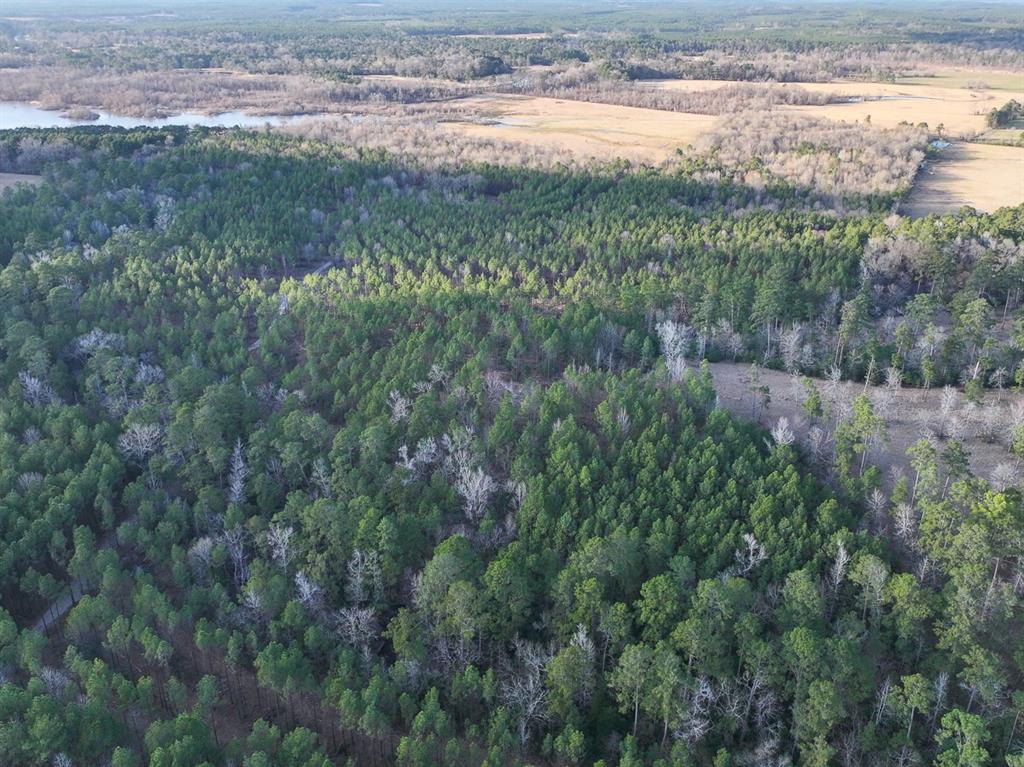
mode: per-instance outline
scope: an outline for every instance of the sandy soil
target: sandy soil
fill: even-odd
[[[458,104],[477,113],[492,121],[488,125],[469,122],[453,124],[468,135],[525,142],[565,149],[581,157],[595,157],[605,159],[620,157],[636,161],[657,163],[671,156],[677,148],[693,142],[701,133],[709,129],[717,117],[549,98],[505,95],[494,95],[463,99]]]
[[[967,204],[983,212],[991,212],[1003,206],[1014,206],[1024,203],[1024,147],[1013,147],[974,143],[957,143],[941,151],[939,159],[926,165],[918,175],[914,188],[904,207],[904,212],[912,216],[922,216],[931,213],[946,213]]]
[[[43,182],[42,176],[29,174],[7,173],[0,173],[0,192],[10,187],[20,184],[24,184],[37,185]]]
[[[888,421],[889,443],[875,447],[868,459],[881,469],[888,485],[891,480],[890,469],[896,466],[908,474],[912,471],[905,451],[923,435],[922,418],[927,415],[933,417],[938,411],[942,390],[902,389],[896,393],[896,401]],[[797,378],[780,371],[759,369],[760,383],[770,388],[770,406],[760,412],[757,419],[763,426],[772,427],[781,416],[786,416],[800,441],[805,437],[809,425],[803,411],[804,391]],[[752,418],[752,396],[748,390],[750,365],[723,362],[710,365],[722,405],[737,416],[747,419]],[[972,434],[964,439],[964,443],[970,453],[971,468],[980,476],[988,478],[999,463],[1017,464],[1019,470],[1018,477],[1024,476],[1024,467],[1009,454],[1006,445],[998,442],[989,443]],[[1008,412],[1012,403],[1024,397],[1004,392],[1001,396],[991,393],[986,403],[996,405]],[[839,385],[847,401],[866,391],[864,384],[845,382]],[[827,403],[828,397],[826,382],[815,381]],[[869,391],[877,391],[879,387],[869,387]]]

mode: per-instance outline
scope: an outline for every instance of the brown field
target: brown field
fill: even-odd
[[[904,209],[911,216],[949,212],[967,204],[980,211],[991,212],[1001,207],[1024,204],[1024,148],[974,143],[957,143],[943,150],[939,160],[928,164],[919,174],[917,181]]]
[[[19,184],[39,185],[43,182],[42,176],[29,174],[9,173],[0,173],[0,192]]]
[[[608,159],[618,157],[641,162],[658,163],[670,157],[677,149],[693,142],[718,119],[711,116],[538,97],[495,95],[462,99],[459,105],[482,116],[486,122],[459,122],[451,124],[467,135],[551,146],[569,151],[581,158]]]
[[[659,162],[671,156],[677,148],[693,142],[714,124],[715,117],[540,97],[490,95],[459,100],[459,107],[484,119],[453,123],[465,134],[565,149],[582,158],[624,158],[646,162]],[[866,100],[817,106],[784,106],[777,109],[796,112],[823,119],[854,122],[867,120],[879,127],[893,127],[903,122],[927,122],[933,130],[941,123],[945,136],[974,137],[986,134],[985,114],[1012,98],[1024,101],[1024,75],[984,70],[944,70],[933,75],[907,78],[894,84],[843,81],[793,84],[804,89]],[[711,90],[735,84],[731,81],[709,80],[662,80],[640,86],[698,91]],[[1013,180],[1002,174],[997,183],[1012,187],[1003,196],[1004,204],[1017,204]],[[974,189],[965,188],[962,194],[984,206],[993,204],[978,197]],[[969,178],[981,166],[969,165],[962,173]]]

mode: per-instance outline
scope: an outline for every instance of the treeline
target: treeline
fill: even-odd
[[[1001,107],[991,110],[987,116],[986,121],[987,125],[991,128],[1002,128],[1010,126],[1024,118],[1024,105],[1015,100],[1011,100]]]
[[[239,111],[258,114],[289,115],[339,113],[381,104],[421,104],[468,95],[478,91],[452,84],[395,80],[353,78],[349,81],[299,75],[268,74],[255,76],[239,72],[213,71],[115,72],[72,69],[53,66],[0,70],[0,92],[5,100],[37,103],[45,109],[70,111],[77,107],[98,107],[118,115],[141,117],[164,117],[187,113],[216,113]]]
[[[579,66],[562,70],[546,72],[513,82],[507,89],[512,91],[558,98],[689,113],[720,115],[752,110],[767,111],[778,105],[824,105],[840,99],[833,94],[806,90],[796,86],[739,83],[689,91],[647,87],[634,83],[602,78],[599,67]]]

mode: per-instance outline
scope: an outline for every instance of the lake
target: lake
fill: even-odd
[[[300,121],[312,115],[294,115],[290,116],[274,115],[257,116],[236,112],[229,112],[213,115],[194,113],[184,113],[164,118],[138,118],[118,116],[101,110],[92,110],[100,116],[95,120],[76,120],[62,115],[60,111],[44,110],[26,103],[10,102],[0,102],[0,129],[29,128],[53,128],[89,125],[99,125],[129,128],[175,126],[185,125],[190,126],[260,128],[265,125],[278,126]]]

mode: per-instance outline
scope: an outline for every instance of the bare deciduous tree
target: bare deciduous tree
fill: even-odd
[[[993,489],[999,492],[1004,491],[1016,485],[1019,480],[1019,471],[1015,465],[1005,462],[1001,462],[993,468],[990,479]]]
[[[943,438],[949,436],[952,423],[959,408],[959,393],[951,386],[947,385],[943,389],[940,400],[936,424],[937,428],[936,431],[939,436]]]
[[[782,416],[777,421],[775,425],[771,430],[771,434],[774,441],[777,445],[784,446],[794,444],[796,436],[792,428],[790,427],[789,420],[786,416]]]
[[[295,582],[298,601],[308,610],[314,613],[319,612],[322,605],[322,590],[318,584],[313,581],[300,569],[295,576]]]
[[[250,584],[244,590],[242,604],[246,611],[251,622],[257,626],[262,626],[265,624],[267,617],[264,610],[262,598],[254,586]]]
[[[1008,415],[1008,420],[1006,426],[1006,438],[1007,444],[1012,449],[1015,441],[1024,429],[1024,400],[1018,400],[1011,405]]]
[[[803,326],[798,323],[782,333],[780,340],[780,351],[785,369],[791,374],[796,374],[807,363],[810,356],[810,348],[804,344],[804,333]]]
[[[65,672],[59,669],[49,666],[43,666],[39,672],[39,676],[46,688],[48,694],[52,697],[59,700],[63,698],[71,688],[71,680]]]
[[[898,538],[906,544],[911,545],[915,542],[916,536],[917,515],[913,505],[907,502],[903,502],[896,505],[893,511],[894,527],[895,532]]]
[[[38,472],[24,472],[18,476],[17,482],[17,486],[20,492],[27,493],[42,484],[44,478],[42,474]]]
[[[439,453],[437,442],[432,436],[418,440],[414,454],[410,456],[408,446],[403,444],[399,449],[398,465],[410,473],[403,481],[410,482],[418,478],[423,470],[436,461]]]
[[[827,431],[819,426],[815,425],[810,428],[807,435],[807,446],[812,462],[819,466],[824,465],[829,457],[831,452],[829,446],[831,439]]]
[[[360,650],[365,659],[370,656],[370,645],[377,635],[378,631],[376,610],[372,608],[352,607],[344,607],[335,614],[335,629],[342,640],[347,644]]]
[[[72,344],[72,354],[77,357],[82,358],[88,357],[102,350],[120,350],[123,346],[123,339],[119,334],[109,333],[98,328],[94,329],[76,338]]]
[[[475,468],[463,467],[456,479],[455,488],[463,500],[466,517],[471,521],[477,520],[483,513],[491,496],[498,486],[496,481],[480,467]]]
[[[228,497],[229,503],[242,503],[245,498],[245,482],[249,472],[244,457],[241,439],[239,438],[236,442],[230,462],[228,485]]]
[[[876,696],[875,716],[874,718],[876,726],[880,725],[886,717],[888,712],[889,700],[892,688],[892,683],[890,678],[886,676]]]
[[[686,358],[692,338],[692,329],[684,324],[669,320],[665,320],[657,324],[657,333],[662,346],[662,350],[665,357],[666,367],[672,380],[677,382],[681,380],[686,367]]]
[[[249,572],[246,545],[247,534],[239,525],[229,530],[225,531],[223,537],[233,564],[236,587],[240,588],[249,579]]]
[[[196,539],[189,548],[188,553],[188,558],[190,566],[197,579],[201,582],[205,582],[209,574],[213,560],[214,540],[207,536],[203,536]]]
[[[755,536],[751,533],[744,533],[743,538],[744,546],[735,550],[735,554],[738,570],[738,574],[742,576],[747,574],[753,570],[756,566],[767,559],[767,552],[764,546],[758,542]]]
[[[272,559],[282,570],[287,571],[295,555],[292,545],[292,539],[294,535],[294,528],[276,523],[268,528],[266,536],[266,542]]]
[[[383,589],[382,572],[378,553],[374,551],[365,552],[357,549],[353,553],[346,566],[347,578],[345,585],[346,598],[351,605],[358,605],[380,598]]]
[[[681,702],[682,713],[678,723],[673,730],[674,738],[690,743],[697,743],[709,732],[712,723],[710,716],[712,706],[717,698],[717,694],[710,680],[706,677],[700,676],[692,687],[686,687],[686,694]]]
[[[829,574],[829,586],[833,596],[837,593],[845,578],[850,561],[850,556],[846,548],[844,543],[840,541],[837,548],[834,562]]]
[[[888,500],[883,492],[879,488],[874,488],[868,498],[867,504],[872,516],[872,519],[876,525],[883,517],[888,505]]]
[[[410,401],[396,390],[394,390],[390,393],[388,401],[391,413],[391,423],[397,423],[407,418],[410,411]]]
[[[146,424],[132,423],[119,438],[118,447],[125,456],[140,463],[147,457],[157,451],[163,442],[163,430],[159,424],[151,423]]]
[[[517,727],[520,743],[525,745],[529,740],[531,729],[535,724],[541,724],[549,720],[549,715],[546,708],[547,688],[544,682],[546,665],[553,655],[550,648],[520,639],[515,642],[515,652],[516,666],[500,686],[500,699],[513,712],[517,719]]]

